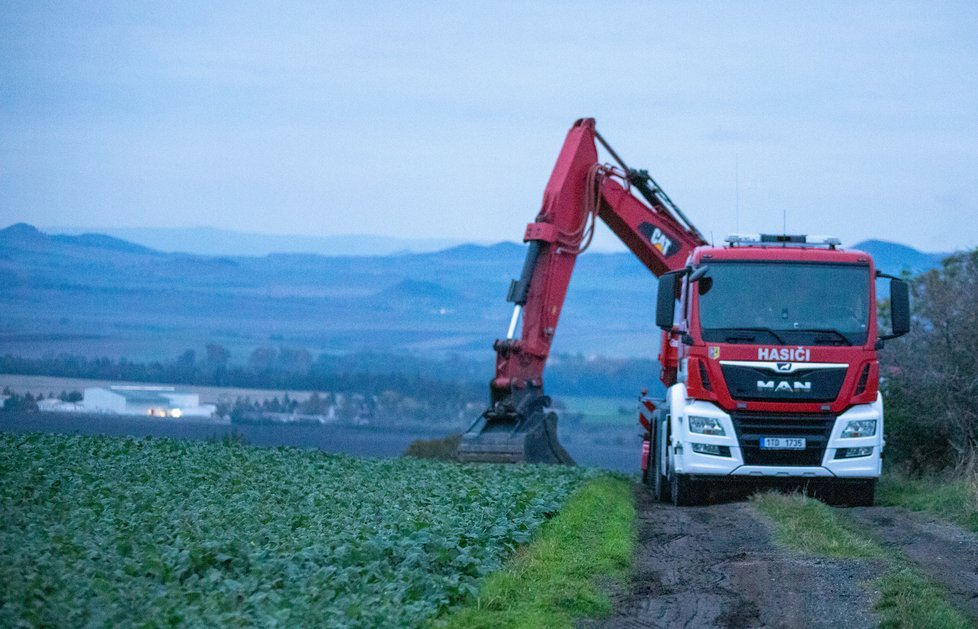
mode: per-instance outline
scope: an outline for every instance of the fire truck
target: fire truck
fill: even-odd
[[[460,461],[574,463],[557,439],[557,418],[544,391],[543,374],[577,256],[587,248],[599,218],[659,280],[654,318],[661,331],[660,378],[666,389],[664,398],[640,397],[643,477],[658,498],[680,505],[699,504],[727,483],[797,482],[819,488],[821,494],[843,504],[871,504],[881,469],[884,418],[878,354],[886,341],[908,332],[910,319],[907,283],[877,271],[870,254],[843,248],[836,238],[780,234],[730,236],[718,247],[710,243],[646,171],[629,168],[596,130],[594,118],[577,120],[569,131],[545,190],[541,210],[523,234],[528,250],[520,278],[512,282],[507,299],[515,305],[506,338],[495,340],[496,372],[490,383],[490,405],[464,434],[456,455]],[[890,330],[881,330],[877,318],[877,282],[888,279]],[[598,162],[599,143],[617,165]]]

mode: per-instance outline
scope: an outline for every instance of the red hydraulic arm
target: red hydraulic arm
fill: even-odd
[[[682,268],[693,249],[706,241],[646,172],[630,170],[596,131],[594,118],[577,120],[569,131],[544,192],[542,207],[534,222],[528,225],[523,240],[530,244],[520,279],[512,282],[508,298],[515,306],[507,338],[495,341],[496,372],[490,386],[491,406],[466,434],[458,452],[460,460],[570,462],[570,458],[556,442],[554,417],[550,433],[541,438],[544,445],[551,442],[556,455],[542,454],[530,446],[508,447],[502,434],[508,434],[511,442],[525,433],[537,429],[549,400],[543,393],[542,377],[577,256],[590,244],[596,217],[600,217],[655,276]],[[598,163],[596,140],[602,144],[621,168]],[[662,359],[665,374],[669,369],[668,338],[664,338]],[[521,313],[523,321],[521,337],[513,338]]]
[[[598,163],[595,140],[600,141],[618,159],[596,131],[594,118],[576,121],[568,134],[544,193],[542,208],[535,221],[527,226],[524,239],[530,246],[521,279],[513,283],[509,297],[516,305],[508,339],[496,341],[497,369],[492,384],[494,400],[528,386],[541,386],[543,372],[577,256],[589,243],[595,215],[599,216],[641,262],[656,276],[681,268],[694,248],[705,243],[703,238],[644,172],[627,170],[621,171]],[[523,316],[522,338],[512,338],[520,308]],[[648,206],[635,196],[636,190],[646,198]]]

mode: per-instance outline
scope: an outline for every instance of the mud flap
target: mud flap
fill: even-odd
[[[488,412],[484,414],[463,435],[456,453],[457,460],[461,462],[502,463],[537,463],[575,465],[574,460],[560,444],[557,438],[557,414],[540,409],[527,416],[515,415],[494,415]]]

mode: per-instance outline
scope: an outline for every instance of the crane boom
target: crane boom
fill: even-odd
[[[527,226],[523,239],[529,246],[520,279],[512,282],[507,300],[515,306],[507,338],[495,340],[496,372],[490,384],[490,405],[464,435],[457,454],[461,461],[573,463],[556,439],[556,415],[547,410],[550,401],[543,391],[543,375],[576,259],[591,241],[595,219],[599,217],[655,276],[682,268],[694,248],[706,243],[700,233],[645,171],[630,170],[596,131],[594,118],[576,120],[568,133],[546,187],[541,208],[535,220]],[[620,168],[599,164],[596,142],[600,142],[618,163]],[[667,370],[669,342],[663,343],[663,366]],[[523,322],[520,338],[513,338],[520,315]]]

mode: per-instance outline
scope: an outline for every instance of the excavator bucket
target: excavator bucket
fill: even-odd
[[[523,410],[514,409],[510,405],[499,403],[491,407],[478,418],[463,435],[456,453],[457,460],[461,462],[494,463],[540,463],[574,465],[574,460],[560,444],[557,437],[557,414],[544,408],[550,404],[547,396],[539,396],[530,404],[522,404]]]

